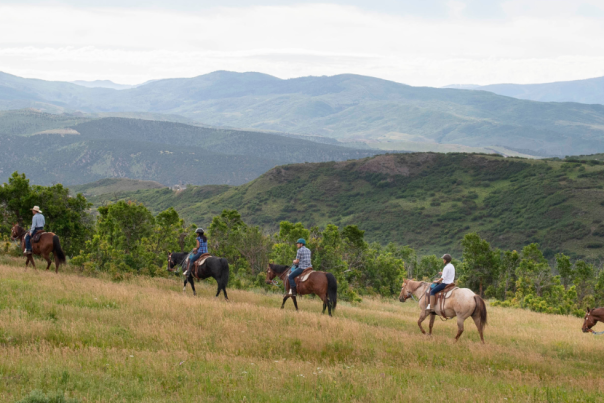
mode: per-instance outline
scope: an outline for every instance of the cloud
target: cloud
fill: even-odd
[[[604,25],[600,20],[575,14],[542,18],[528,10],[518,11],[522,3],[509,1],[481,8],[466,2],[447,2],[450,18],[438,19],[367,11],[358,7],[333,4],[315,4],[209,8],[195,12],[172,10],[117,8],[78,8],[63,6],[0,5],[0,70],[19,75],[48,79],[71,80],[111,79],[123,83],[136,83],[158,78],[193,76],[217,70],[259,71],[285,78],[309,75],[330,75],[344,73],[365,74],[415,85],[439,86],[453,83],[542,82],[604,75],[604,44],[598,39],[604,37]],[[488,15],[494,18],[467,18],[468,13]]]

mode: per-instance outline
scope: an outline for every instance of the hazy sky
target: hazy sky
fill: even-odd
[[[217,70],[258,71],[284,78],[352,73],[374,76],[414,85],[440,86],[458,83],[488,84],[505,82],[528,83],[567,80],[604,76],[604,0],[372,0],[314,2],[263,0],[66,0],[62,1],[0,0],[0,71],[21,76],[64,81],[105,79],[132,84],[159,78],[196,76]]]

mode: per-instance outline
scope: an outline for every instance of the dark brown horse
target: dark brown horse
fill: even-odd
[[[50,255],[51,251],[53,253],[55,262],[55,272],[58,273],[59,264],[66,262],[65,254],[61,248],[59,237],[55,234],[51,232],[46,232],[41,235],[39,242],[35,243],[32,242],[32,254],[27,254],[26,267],[27,268],[30,261],[35,269],[34,255],[42,256],[48,263],[46,270],[48,270],[51,264]],[[17,224],[14,224],[11,231],[11,238],[14,240],[20,240],[21,246],[21,250],[25,250],[25,236],[28,232]]]
[[[585,333],[595,333],[592,328],[598,321],[604,323],[604,308],[595,308],[593,309],[587,308],[587,312],[584,318],[584,322],[581,330]]]
[[[323,300],[323,315],[327,307],[330,317],[333,309],[335,311],[337,303],[337,283],[335,277],[330,273],[314,271],[305,282],[298,282],[297,289],[298,295],[316,294]],[[291,297],[294,303],[295,309],[298,310],[296,297],[289,294],[290,287],[288,277],[290,266],[270,264],[268,266],[266,281],[267,284],[275,284],[275,278],[278,277],[283,281],[285,289],[285,294],[281,308],[282,310],[287,299]],[[300,275],[297,279],[300,279]]]
[[[188,272],[184,279],[183,293],[186,289],[187,281],[191,285],[194,295],[196,294],[194,283],[194,279],[202,280],[213,276],[217,283],[217,292],[216,297],[218,297],[222,289],[226,301],[229,301],[226,290],[228,284],[230,271],[228,261],[224,258],[210,257],[205,260],[204,264],[200,266],[196,264],[194,268]],[[170,252],[168,255],[168,265],[167,270],[171,272],[175,272],[177,264],[181,266],[183,270],[183,275],[188,265],[188,259],[189,253],[174,253]]]

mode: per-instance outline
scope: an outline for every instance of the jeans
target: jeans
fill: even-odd
[[[43,230],[43,227],[36,227],[33,231],[30,237],[29,232],[25,237],[26,250],[30,251],[32,250],[31,239],[36,233]]]
[[[448,284],[441,283],[437,285],[430,291],[430,295],[437,295],[435,294],[443,290]]]
[[[303,273],[304,269],[302,269],[298,267],[294,268],[296,269],[293,268],[288,277],[289,279],[289,284],[291,289],[296,289],[297,287],[295,282],[295,278],[301,274]]]
[[[194,264],[201,256],[203,253],[201,252],[199,252],[195,254],[190,258],[190,264]]]

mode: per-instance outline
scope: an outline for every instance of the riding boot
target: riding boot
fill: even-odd
[[[427,310],[431,313],[433,313],[435,312],[436,304],[436,295],[430,295],[430,302],[426,309]]]

